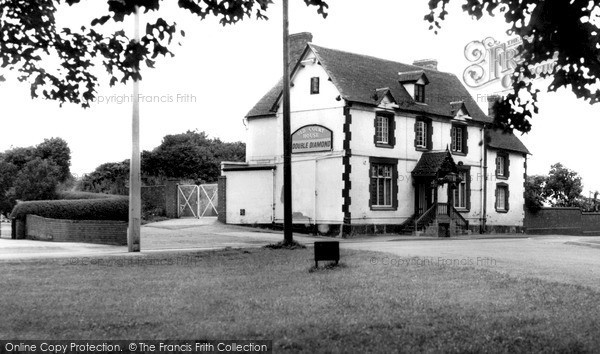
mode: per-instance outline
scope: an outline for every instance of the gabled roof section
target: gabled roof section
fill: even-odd
[[[419,177],[432,177],[441,178],[450,172],[458,173],[458,170],[450,152],[447,150],[442,152],[424,152],[412,172],[412,176]]]
[[[455,116],[462,110],[462,111],[465,115],[470,116],[470,114],[464,103],[464,101],[458,101],[454,102],[451,102],[450,105],[451,109],[451,113],[454,117]]]
[[[492,148],[510,151],[527,154],[531,154],[519,138],[512,133],[506,133],[499,129],[486,129],[486,136],[487,146]]]
[[[398,81],[403,83],[406,82],[416,82],[422,79],[425,82],[426,86],[429,82],[429,81],[423,70],[413,70],[415,71],[403,72],[398,73]]]
[[[417,114],[429,114],[451,118],[454,116],[450,102],[463,101],[473,121],[488,123],[492,122],[479,107],[458,78],[452,74],[368,56],[331,49],[312,44],[308,44],[301,58],[310,50],[315,54],[319,62],[327,73],[340,93],[342,98],[348,101],[377,107],[378,103],[373,97],[374,92],[379,88],[389,88],[389,93],[395,100],[400,110]],[[399,73],[417,73],[422,72],[429,81],[426,91],[425,100],[426,105],[416,104],[399,80]],[[276,110],[275,106],[282,91],[282,81],[264,96],[248,114],[248,118],[274,115]],[[293,74],[300,66],[296,64]]]
[[[396,103],[396,101],[392,94],[391,95],[390,89],[386,87],[387,88],[384,88],[376,89],[375,92],[372,97],[378,106],[381,105],[382,101],[387,97],[390,101],[392,103]]]

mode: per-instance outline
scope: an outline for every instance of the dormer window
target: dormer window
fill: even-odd
[[[414,87],[414,98],[415,102],[424,103],[425,101],[425,85],[421,84],[415,84]]]
[[[319,77],[312,77],[310,83],[310,94],[319,94]]]

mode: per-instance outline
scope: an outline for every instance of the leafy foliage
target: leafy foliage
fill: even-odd
[[[129,202],[127,198],[120,197],[118,198],[92,199],[84,200],[64,200],[32,201],[22,202],[15,206],[11,214],[11,218],[24,219],[28,214],[57,219],[82,220],[113,220],[124,221],[128,220],[128,216]]]
[[[102,199],[120,197],[116,195],[96,193],[77,191],[69,191],[61,191],[57,192],[57,198],[61,200],[69,200],[92,199]]]
[[[537,211],[544,206],[545,199],[543,196],[544,187],[547,177],[539,175],[535,175],[531,176],[527,176],[525,183],[525,193],[524,197],[525,201],[525,205],[529,210],[533,212]]]
[[[129,160],[125,160],[125,161],[113,163],[105,163],[99,166],[91,173],[84,176],[78,184],[77,188],[82,191],[97,193],[101,193],[121,195],[128,195],[129,167]]]
[[[193,181],[195,183],[215,182],[220,174],[220,162],[225,161],[245,161],[245,144],[241,142],[226,143],[217,138],[209,138],[206,132],[188,131],[184,133],[165,136],[161,144],[152,151],[143,151],[142,156],[142,173],[147,185],[151,185],[169,178]],[[92,173],[85,175],[79,183],[77,189],[88,192],[127,195],[128,191],[129,171],[129,159],[121,162],[101,164]]]
[[[108,22],[119,23],[136,12],[136,7],[143,7],[145,12],[151,11],[159,13],[166,0],[106,0],[107,6],[106,12],[91,20],[90,25],[77,29],[57,27],[56,20],[57,7],[62,3],[71,6],[81,3],[81,0],[41,0],[35,1],[15,0],[0,0],[0,55],[1,67],[19,72],[18,80],[29,83],[32,98],[40,97],[59,101],[61,105],[66,102],[88,107],[95,97],[98,80],[91,69],[99,64],[103,66],[110,78],[110,85],[131,80],[142,80],[140,70],[144,66],[153,68],[157,56],[174,56],[169,47],[176,36],[186,36],[183,30],[177,31],[177,24],[159,17],[155,23],[148,23],[139,42],[127,36],[123,30],[108,34],[101,33],[100,28]],[[211,15],[217,17],[222,25],[232,24],[254,15],[259,19],[267,19],[266,12],[272,0],[229,0],[225,1],[203,0],[178,0],[180,8],[202,20]],[[316,6],[318,13],[325,17],[327,5],[323,0],[303,0],[308,5]],[[51,66],[52,62],[59,62],[58,69]],[[6,80],[0,75],[0,82]]]
[[[544,78],[552,76],[553,80],[548,87],[548,91],[556,91],[562,87],[569,87],[578,98],[582,98],[592,104],[600,102],[600,42],[599,38],[600,8],[600,1],[596,0],[547,1],[527,0],[518,1],[510,0],[463,0],[462,9],[475,18],[480,20],[485,14],[492,16],[500,13],[504,15],[505,22],[509,25],[508,34],[517,35],[524,40],[519,50],[521,60],[516,66],[512,80],[513,91],[494,106],[496,125],[506,130],[516,129],[523,132],[530,132],[532,113],[538,113],[537,96],[540,91],[533,88],[532,80],[539,77]],[[446,9],[451,0],[429,0],[430,13],[425,16],[425,20],[431,23],[430,29],[438,30],[448,13]],[[537,74],[530,69],[551,59],[555,59],[557,64],[555,72],[544,72]]]
[[[565,167],[561,163],[557,163],[551,166],[551,170],[547,176],[536,175],[528,176],[525,185],[525,205],[531,211],[535,212],[545,205],[549,205],[553,207],[585,207],[584,198],[581,194],[583,190],[582,180],[578,173]]]
[[[9,194],[9,199],[36,200],[48,200],[56,198],[56,188],[59,182],[61,170],[52,160],[47,159],[43,160],[38,157],[26,163],[20,171],[16,175],[11,192]]]
[[[44,139],[46,140],[34,147],[17,147],[0,154],[0,213],[6,214],[11,211],[17,200],[31,200],[52,199],[56,197],[57,186],[71,178],[70,167],[70,150],[66,141],[60,138]]]
[[[578,200],[581,198],[581,194],[583,190],[582,180],[578,173],[565,167],[561,163],[557,163],[552,166],[545,184],[543,194],[544,198],[550,202],[552,206],[562,207],[579,206]]]
[[[145,175],[167,178],[192,179],[199,183],[214,182],[220,174],[220,162],[225,161],[243,161],[245,157],[245,144],[241,142],[225,143],[218,138],[210,139],[205,132],[188,131],[185,133],[165,136],[161,144],[151,152],[145,151],[142,156],[142,170]]]

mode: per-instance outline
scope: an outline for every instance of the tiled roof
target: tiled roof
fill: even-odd
[[[368,56],[330,49],[312,44],[308,44],[340,92],[342,97],[348,101],[372,105],[376,105],[377,101],[373,99],[373,92],[379,88],[387,87],[401,109],[416,113],[426,113],[449,117],[453,117],[450,102],[463,101],[473,120],[486,123],[492,121],[482,111],[456,76],[452,74]],[[424,72],[429,82],[426,88],[425,104],[416,104],[400,82],[399,73],[410,73],[413,72]],[[260,100],[254,108],[248,113],[247,117],[274,115],[273,109],[282,91],[282,83],[280,82]]]
[[[457,168],[449,151],[444,151],[442,152],[424,152],[419,160],[412,173],[413,176],[432,177],[442,177],[449,172],[457,172]]]
[[[424,72],[423,70],[416,70],[414,71],[406,72],[402,72],[398,74],[398,81],[401,82],[410,82],[417,81],[423,77],[424,76],[425,81],[428,82],[427,77]]]
[[[525,146],[518,137],[511,133],[505,133],[499,129],[487,129],[486,132],[487,143],[488,147],[523,153],[530,154],[529,150]]]

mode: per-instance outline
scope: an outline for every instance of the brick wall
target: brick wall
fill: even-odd
[[[221,175],[218,179],[218,197],[217,195],[218,203],[217,207],[218,215],[218,220],[223,223],[226,223],[226,177]]]
[[[166,185],[157,185],[155,186],[142,186],[141,189],[142,212],[142,216],[145,220],[153,216],[166,216]]]
[[[27,215],[26,222],[26,234],[28,239],[52,241],[65,242],[80,242],[106,244],[123,245],[127,245],[127,230],[128,226],[127,222],[121,221],[115,221],[97,220],[93,221],[87,220],[62,220],[45,218],[33,215]]]
[[[177,218],[177,186],[179,180],[168,180],[165,185],[165,213],[167,218]]]
[[[570,235],[600,235],[600,213],[584,213],[578,208],[544,208],[534,213],[526,210],[524,225],[527,234],[543,234],[547,235],[551,234]]]
[[[587,236],[600,236],[600,213],[595,212],[591,213],[586,212],[581,214],[581,218],[582,230],[583,234]]]

